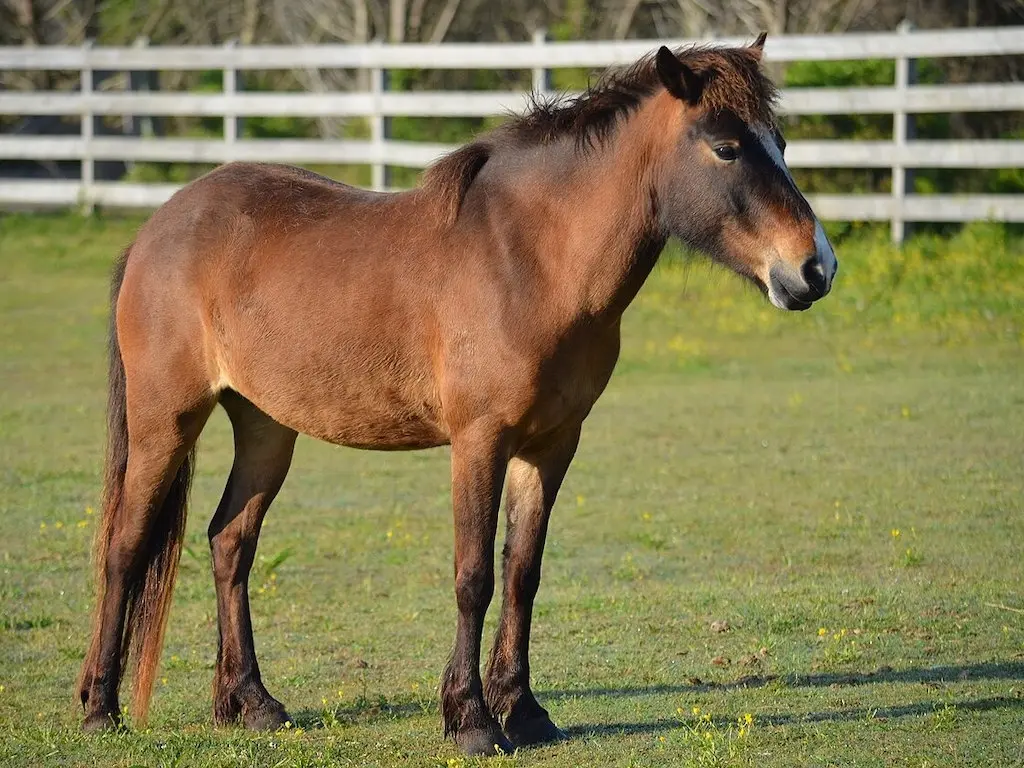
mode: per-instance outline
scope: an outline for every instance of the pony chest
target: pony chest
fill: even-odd
[[[447,338],[439,369],[438,383],[446,421],[452,431],[479,418],[492,419],[531,437],[557,430],[568,424],[578,424],[589,412],[607,384],[616,363],[619,348],[618,335],[606,328],[588,329],[584,332],[541,332],[521,328],[519,333],[476,332],[464,331]]]
[[[618,336],[605,337],[589,340],[585,343],[575,344],[561,350],[559,354],[544,361],[536,370],[535,399],[529,412],[528,421],[531,432],[553,429],[570,422],[579,423],[585,418],[605,389],[617,362],[619,350]]]

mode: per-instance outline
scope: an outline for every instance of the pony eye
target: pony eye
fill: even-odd
[[[727,162],[734,162],[738,157],[738,148],[730,144],[715,146],[713,150],[717,157],[721,160]]]

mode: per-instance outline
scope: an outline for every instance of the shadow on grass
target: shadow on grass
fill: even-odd
[[[1024,680],[1024,662],[995,662],[964,665],[952,665],[899,669],[883,667],[867,673],[820,673],[808,675],[751,675],[724,683],[707,683],[695,681],[685,684],[555,690],[540,692],[541,700],[565,698],[626,698],[762,687],[777,682],[787,687],[835,687],[881,683],[936,684],[980,680]],[[928,714],[947,704],[966,710],[978,711],[1009,707],[1024,707],[1024,700],[1005,696],[981,699],[957,701],[926,701],[913,704],[874,709],[866,708],[799,714],[757,716],[758,723],[776,725],[855,720],[872,716],[878,720]],[[349,706],[323,709],[304,709],[293,713],[293,723],[305,729],[321,728],[329,720],[345,723],[360,723],[438,714],[437,702],[413,701],[390,702],[382,696],[376,699],[362,699]],[[566,729],[570,736],[654,732],[681,727],[687,721],[665,718],[641,723],[616,723],[572,726]]]
[[[544,698],[588,698],[593,697],[628,698],[644,696],[762,687],[775,682],[790,687],[821,687],[848,686],[881,683],[907,683],[934,684],[981,680],[1024,680],[1024,662],[1013,661],[898,669],[882,667],[874,671],[862,673],[830,673],[775,675],[750,675],[725,683],[704,682],[693,678],[687,684],[663,684],[647,686],[629,686],[610,688],[565,689],[544,692]]]
[[[878,708],[869,707],[805,713],[757,715],[755,722],[759,725],[794,725],[829,722],[847,722],[871,720],[878,721],[928,715],[947,707],[954,707],[959,711],[983,711],[1006,708],[1024,708],[1024,699],[1012,697],[990,697],[978,699],[944,701],[924,701],[912,704]],[[655,720],[638,723],[621,722],[571,726],[564,729],[571,738],[655,733],[696,725],[696,720],[660,718]],[[736,722],[735,718],[716,717],[711,720],[717,725],[725,727]]]
[[[823,673],[809,675],[749,676],[727,683],[695,683],[684,685],[661,685],[548,692],[549,697],[632,697],[761,687],[777,681],[788,687],[835,687],[878,683],[937,684],[979,680],[1024,680],[1024,662],[1004,662],[897,669],[884,667],[872,672],[851,674]],[[1024,699],[1004,696],[975,699],[951,700],[929,700],[880,708],[866,707],[804,713],[757,715],[756,722],[763,725],[793,725],[828,722],[848,722],[871,719],[878,721],[928,715],[948,706],[963,711],[982,711],[1007,708],[1024,708]],[[682,719],[661,718],[639,723],[621,722],[570,726],[564,730],[572,737],[625,735],[661,732],[695,724]],[[716,724],[725,726],[735,722],[735,718],[714,718]]]

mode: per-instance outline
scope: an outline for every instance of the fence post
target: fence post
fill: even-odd
[[[237,70],[233,62],[233,53],[236,46],[236,40],[229,40],[224,43],[226,61],[222,76],[222,89],[226,102],[223,117],[223,131],[225,146],[225,153],[224,162],[229,162],[235,159],[235,147],[239,134],[239,122],[234,98],[239,89],[239,79]]]
[[[904,205],[907,195],[913,193],[913,185],[912,170],[908,169],[904,163],[908,142],[914,138],[915,131],[914,116],[907,113],[903,107],[907,100],[909,87],[916,82],[916,60],[905,57],[898,57],[895,62],[895,86],[897,93],[899,106],[893,117],[893,139],[896,158],[892,168],[892,177],[891,186],[894,210],[891,222],[891,237],[894,244],[902,244],[909,233],[909,226],[904,217]],[[912,28],[911,21],[905,20],[898,25],[897,32],[901,35],[908,35]]]
[[[133,136],[142,137],[153,137],[157,132],[153,115],[125,115],[123,131]],[[155,70],[131,70],[129,74],[129,91],[133,93],[141,92],[146,93],[158,91]],[[147,37],[141,36],[133,42],[133,47],[137,49],[146,49],[149,41]]]
[[[94,134],[94,115],[92,107],[92,98],[94,83],[90,52],[93,45],[93,40],[86,40],[83,44],[83,64],[81,72],[80,90],[83,100],[80,129],[82,142],[82,154],[80,162],[80,190],[79,195],[82,213],[89,216],[94,210],[95,197],[94,193],[95,171],[92,142]]]
[[[374,101],[374,112],[370,120],[371,148],[372,163],[371,168],[371,186],[374,191],[385,191],[390,185],[390,170],[385,160],[386,148],[385,144],[391,133],[391,119],[384,115],[383,95],[389,88],[389,76],[387,70],[376,65],[370,71],[370,86]],[[373,41],[373,45],[378,55],[383,48],[380,38]]]
[[[542,67],[535,67],[532,71],[532,92],[536,97],[541,98],[547,95],[551,88],[551,75],[550,70]],[[533,44],[542,48],[547,44],[547,29],[540,28],[534,31],[532,38]]]

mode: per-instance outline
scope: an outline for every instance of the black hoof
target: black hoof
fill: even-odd
[[[520,720],[510,718],[505,725],[505,733],[509,740],[517,747],[524,747],[567,740],[567,734],[555,725],[548,716],[544,715],[536,718]]]
[[[500,729],[496,725],[491,728],[481,728],[464,731],[460,731],[456,736],[456,743],[464,754],[468,756],[493,756],[499,754],[511,754],[516,747],[508,740]]]
[[[263,706],[244,713],[242,719],[245,729],[259,731],[273,731],[284,727],[290,718],[284,708],[279,702],[272,701]]]
[[[82,731],[86,733],[98,733],[114,731],[120,727],[119,716],[117,712],[113,714],[98,712],[87,716],[83,722],[82,727]]]

